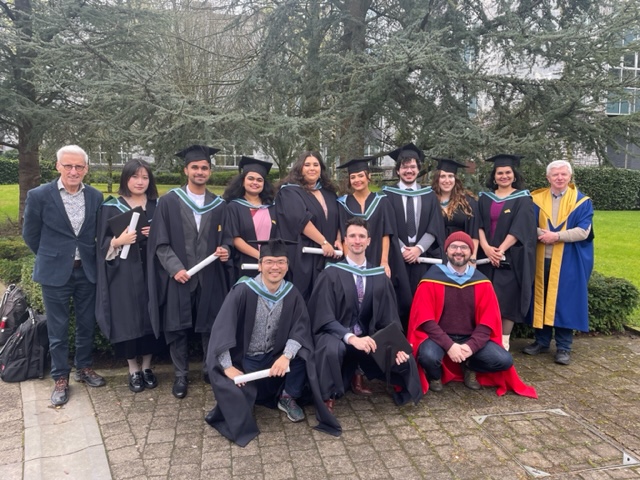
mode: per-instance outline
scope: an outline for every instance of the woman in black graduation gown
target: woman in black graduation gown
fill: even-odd
[[[369,165],[373,158],[368,158],[352,160],[336,168],[347,170],[348,176],[346,183],[347,189],[351,193],[338,198],[341,239],[345,236],[345,224],[347,220],[356,216],[363,218],[368,222],[371,242],[366,251],[366,258],[372,265],[384,267],[387,276],[391,277],[391,270],[389,266],[389,259],[390,237],[393,232],[393,224],[391,220],[390,203],[383,192],[374,193],[368,188],[371,180]]]
[[[234,273],[233,283],[243,276],[256,277],[258,270],[245,270],[241,268],[242,264],[258,264],[259,252],[257,241],[263,241],[272,238],[275,231],[275,209],[273,203],[275,191],[267,176],[273,164],[244,156],[240,160],[239,167],[240,173],[231,180],[223,195],[224,200],[228,203],[226,213],[226,223],[225,228],[233,238],[233,250],[232,254]]]
[[[320,154],[312,151],[304,151],[299,156],[287,176],[282,182],[276,197],[276,219],[280,238],[299,243],[290,247],[289,258],[290,263],[289,270],[291,282],[298,288],[306,302],[309,298],[316,278],[324,269],[326,257],[334,258],[338,242],[339,217],[336,190],[330,180]],[[323,248],[323,255],[306,254],[301,251],[304,246]]]
[[[156,205],[158,194],[154,178],[149,164],[142,160],[131,160],[122,169],[119,191],[120,198],[109,197],[102,205],[98,215],[97,246],[97,273],[96,318],[102,331],[113,345],[116,355],[127,359],[129,367],[129,389],[134,392],[157,387],[157,380],[151,368],[152,355],[163,350],[163,343],[156,339],[153,333],[149,317],[146,269],[147,251],[147,238],[151,227],[147,225],[128,233],[128,220],[123,228],[121,219],[126,217],[115,218],[137,207],[142,209],[138,225],[151,222]],[[121,257],[123,248],[129,244],[129,250],[125,260]],[[141,365],[138,364],[138,356],[142,357]]]
[[[492,192],[481,192],[478,203],[481,222],[479,228],[480,251],[478,258],[489,258],[490,264],[478,267],[492,282],[499,301],[503,327],[503,345],[508,351],[509,345],[509,337],[514,324],[524,322],[530,306],[535,265],[535,252],[537,237],[536,222],[530,193],[524,189],[522,175],[517,171],[521,156],[500,154],[486,160],[494,163],[494,167],[485,184]]]
[[[479,216],[477,200],[466,190],[457,174],[458,168],[467,168],[467,166],[451,159],[433,157],[438,163],[433,175],[431,186],[439,201],[444,225],[444,238],[438,240],[442,246],[449,235],[457,231],[462,231],[466,233],[473,239],[474,249],[470,262],[475,263],[479,244],[478,235]]]

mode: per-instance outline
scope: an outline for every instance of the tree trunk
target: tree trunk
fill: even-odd
[[[38,144],[33,145],[29,143],[31,129],[23,126],[19,130],[19,143],[18,154],[19,164],[18,168],[19,172],[19,225],[22,226],[23,220],[26,197],[28,191],[40,185],[41,181],[39,158],[39,149]]]

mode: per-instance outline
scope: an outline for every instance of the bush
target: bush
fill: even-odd
[[[13,260],[2,258],[0,258],[0,281],[6,285],[14,283],[19,283],[21,279],[22,273],[22,260]]]
[[[0,237],[0,259],[17,260],[28,256],[32,253],[24,242],[21,237],[17,236],[18,237]]]
[[[10,184],[14,184],[18,183],[18,160],[16,159],[8,158],[3,155],[0,158],[0,184],[6,185]]]
[[[606,167],[598,168],[584,168],[576,168],[575,181],[581,190],[592,199],[595,209],[602,210],[632,210],[640,208],[640,171]]]
[[[609,334],[613,332],[622,331],[629,316],[640,303],[640,293],[637,287],[626,279],[615,277],[607,277],[597,272],[593,272],[588,287],[589,319],[590,331],[598,332]]]

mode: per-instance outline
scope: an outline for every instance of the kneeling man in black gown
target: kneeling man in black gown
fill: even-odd
[[[301,398],[306,385],[310,386],[319,424],[317,429],[336,436],[340,434],[340,426],[323,403],[317,381],[308,313],[302,296],[292,284],[283,279],[288,270],[287,247],[283,240],[269,240],[261,244],[259,266],[260,274],[254,278],[244,277],[239,280],[227,296],[214,322],[207,353],[209,374],[217,405],[205,418],[206,422],[227,438],[243,447],[260,433],[252,413],[255,403],[282,410],[292,422],[304,421],[305,415],[297,400]],[[234,378],[240,375],[268,369],[268,377],[258,380],[236,385]]]
[[[422,397],[416,363],[412,356],[401,350],[396,350],[390,367],[384,372],[372,356],[378,347],[372,335],[393,323],[400,324],[393,285],[382,267],[374,267],[366,261],[365,252],[370,240],[367,221],[360,217],[353,217],[346,222],[345,237],[345,258],[341,262],[329,264],[319,277],[309,301],[309,309],[316,348],[315,355],[322,396],[329,410],[333,411],[335,400],[343,395],[350,385],[354,394],[365,395],[372,393],[363,383],[363,374],[368,378],[386,379],[395,386],[394,399],[398,405],[413,400],[416,404]]]

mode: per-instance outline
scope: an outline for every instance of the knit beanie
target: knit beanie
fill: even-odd
[[[466,233],[462,231],[457,231],[448,236],[445,242],[445,252],[449,248],[450,244],[454,242],[462,242],[469,246],[469,247],[473,252],[474,245],[472,240],[470,236]]]

